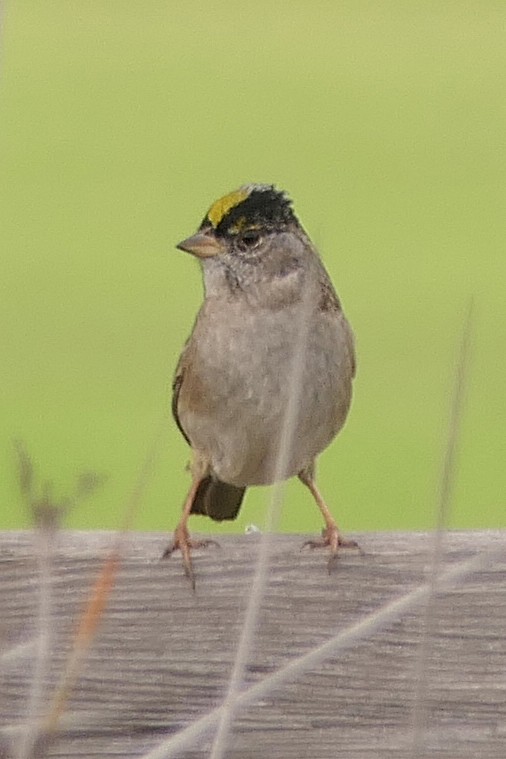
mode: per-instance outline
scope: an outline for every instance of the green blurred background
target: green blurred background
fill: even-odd
[[[187,447],[169,416],[170,380],[202,295],[197,263],[173,246],[195,229],[212,200],[248,181],[272,182],[290,192],[300,219],[321,250],[357,335],[359,367],[354,404],[345,430],[320,460],[320,484],[344,531],[429,528],[433,525],[458,343],[469,297],[475,295],[473,350],[451,525],[468,528],[506,526],[504,445],[506,320],[504,310],[506,4],[492,1],[418,2],[199,2],[20,0],[7,3],[3,20],[0,78],[0,347],[0,529],[29,525],[17,491],[12,438],[23,438],[42,477],[54,480],[58,494],[66,493],[78,472],[89,468],[110,475],[104,489],[73,511],[66,524],[78,528],[116,528],[162,417],[167,419],[154,470],[134,523],[139,530],[173,529],[187,485]],[[289,483],[281,528],[317,532],[321,521],[304,488]],[[219,526],[219,531],[243,531],[247,523],[263,524],[267,490],[251,490],[238,522]],[[193,519],[194,530],[214,530],[211,520]]]

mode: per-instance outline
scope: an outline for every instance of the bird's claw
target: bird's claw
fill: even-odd
[[[340,534],[338,528],[333,526],[323,529],[321,538],[308,540],[303,543],[301,550],[308,546],[311,550],[315,549],[329,547],[331,552],[327,565],[329,574],[332,572],[336,565],[339,557],[338,548],[351,548],[358,549],[362,554],[363,552],[358,543],[353,540],[343,538]]]
[[[177,550],[181,550],[184,571],[186,576],[189,580],[194,592],[196,587],[195,576],[191,554],[191,549],[205,548],[211,545],[221,548],[219,543],[212,539],[201,539],[199,540],[191,539],[186,527],[178,526],[175,531],[173,540],[167,547],[161,556],[162,560],[169,557]]]

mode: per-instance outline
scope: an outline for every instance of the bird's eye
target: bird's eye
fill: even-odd
[[[260,239],[260,234],[253,230],[249,230],[241,234],[238,241],[241,249],[250,249],[254,247],[259,243]]]

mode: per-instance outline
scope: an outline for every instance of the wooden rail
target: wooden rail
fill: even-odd
[[[305,536],[285,535],[270,538],[266,585],[252,647],[247,656],[244,689],[259,683],[341,633],[344,644],[284,675],[249,703],[236,699],[226,759],[287,758],[444,757],[448,759],[506,758],[506,531],[451,533],[444,537],[441,573],[464,565],[464,574],[437,592],[427,614],[427,593],[414,590],[430,580],[434,536],[422,534],[366,534],[356,536],[365,554],[344,550],[332,576],[326,572],[324,551],[299,550]],[[195,552],[197,590],[193,594],[176,555],[164,562],[159,560],[168,535],[129,533],[122,544],[120,565],[95,637],[78,666],[55,733],[34,748],[33,757],[142,757],[219,705],[226,694],[252,586],[261,536],[220,537],[220,547]],[[0,533],[0,758],[17,756],[33,684],[41,597],[36,533]],[[116,537],[109,532],[60,532],[50,559],[50,654],[43,663],[42,701],[47,712],[71,650],[79,619]],[[196,741],[183,742],[171,755],[192,758],[209,756],[214,733],[212,722]],[[470,557],[490,555],[481,565],[465,567]],[[377,610],[383,610],[384,619],[367,628]],[[345,640],[343,632],[362,621],[365,630],[355,627]],[[411,599],[408,604],[391,605],[403,596]]]

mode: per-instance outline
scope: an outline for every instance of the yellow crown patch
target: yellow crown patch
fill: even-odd
[[[249,187],[243,187],[230,193],[219,199],[212,205],[207,214],[207,217],[215,229],[217,227],[230,210],[238,205],[248,197],[251,191]]]

